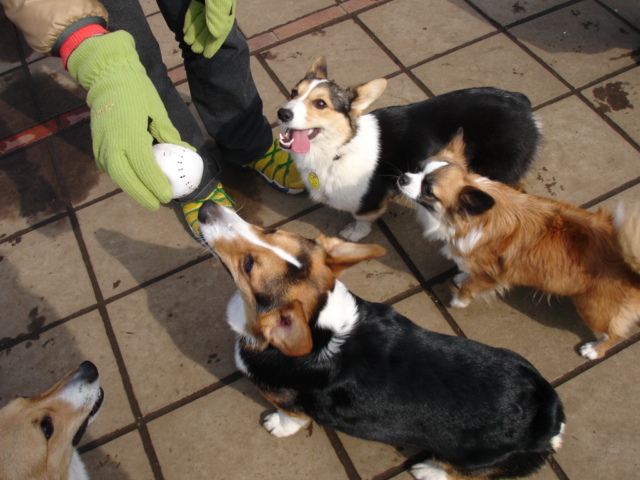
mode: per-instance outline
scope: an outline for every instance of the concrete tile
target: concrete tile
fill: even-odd
[[[413,447],[395,446],[377,442],[368,441],[346,435],[347,434],[338,433],[339,438],[353,463],[358,473],[363,480],[375,479],[377,475],[401,464],[412,456],[421,452],[421,450]],[[414,478],[409,475],[409,478]]]
[[[52,163],[50,153],[45,142],[29,147],[3,158],[0,164],[0,190],[2,194],[2,202],[0,202],[0,238],[6,237],[58,214],[65,213],[65,208],[60,189]]]
[[[151,15],[157,13],[159,10],[157,2],[154,0],[139,0],[142,8],[146,16]]]
[[[368,301],[383,301],[418,284],[400,257],[395,251],[379,229],[375,225],[372,233],[358,243],[375,243],[383,246],[387,251],[385,256],[375,259],[367,260],[349,268],[340,277],[341,281],[354,293]],[[329,236],[337,236],[339,230],[350,220],[346,213],[333,210],[325,207],[286,224],[282,228],[310,239],[316,238],[320,233]]]
[[[379,99],[378,99],[367,109],[366,113],[379,108],[397,105],[403,105],[422,101],[427,99],[427,95],[405,74],[400,74],[389,79],[385,90]]]
[[[623,23],[594,1],[589,0],[565,8],[515,27],[509,31],[573,86],[579,87],[617,70],[633,64],[637,58],[635,51],[640,43],[640,35],[632,31]]]
[[[73,205],[78,206],[106,194],[115,191],[118,187],[107,173],[101,171],[96,164],[94,157],[89,123],[65,130],[52,138],[53,149]]]
[[[267,72],[255,57],[251,57],[251,72],[256,86],[263,103],[263,113],[271,124],[277,121],[277,110],[288,100],[269,76]]]
[[[547,295],[525,288],[514,288],[503,297],[485,299],[477,298],[466,309],[448,308],[450,314],[469,338],[492,346],[511,349],[529,360],[546,378],[551,381],[586,361],[573,349],[586,341],[593,341],[595,337],[592,332],[583,322],[568,299],[547,299]],[[454,288],[451,281],[436,286],[435,292],[443,303],[448,306]]]
[[[598,204],[588,210],[595,210],[599,208],[603,208],[614,213],[619,203],[630,206],[636,205],[640,204],[640,185],[636,185]]]
[[[108,305],[107,309],[141,410],[146,414],[185,397],[235,372],[233,352],[234,345],[233,334],[226,321],[226,306],[235,288],[225,269],[220,266],[216,260],[208,260],[125,297]]]
[[[637,399],[640,395],[640,385],[637,381],[637,365],[640,360],[640,344],[636,343],[605,361],[559,387],[558,391],[564,403],[567,416],[567,425],[564,437],[564,444],[557,456],[558,461],[569,478],[592,480],[607,478],[634,478],[637,474],[640,455],[640,444],[637,439],[640,425],[636,407],[631,399]]]
[[[146,17],[155,38],[160,46],[161,53],[163,62],[169,70],[179,65],[183,64],[182,54],[177,42],[174,34],[168,27],[163,17],[159,12]]]
[[[458,89],[483,86],[491,86],[524,93],[528,96],[534,106],[568,92],[565,86],[531,57],[504,35],[500,34],[491,37],[416,68],[413,72],[433,93],[439,94]]]
[[[394,308],[401,314],[405,316],[421,327],[429,330],[448,335],[454,335],[454,331],[433,302],[424,292],[422,292],[411,296],[393,305]]]
[[[640,176],[640,154],[590,109],[574,96],[536,111],[542,123],[544,142],[541,152],[530,174],[526,188],[529,193],[569,201],[579,205],[607,192],[631,179]]]
[[[148,212],[126,194],[121,193],[77,212],[78,219],[89,254],[102,292],[108,298],[184,264],[206,252],[186,230],[180,217],[182,213],[170,207],[161,207],[157,212]]]
[[[99,370],[101,385],[105,392],[105,402],[100,413],[89,427],[82,441],[83,444],[131,424],[134,420],[121,379],[119,370],[100,316],[96,311],[74,319],[41,334],[36,340],[23,342],[10,349],[0,352],[0,407],[16,396],[34,396],[47,390],[71,370],[75,369],[81,362],[88,360],[94,363]]]
[[[426,281],[449,270],[455,266],[453,262],[444,257],[440,252],[443,243],[424,239],[423,230],[416,217],[415,207],[407,200],[400,197],[390,203],[387,213],[382,217],[382,221],[387,225],[408,256],[418,269]]]
[[[248,380],[242,379],[225,388],[214,392],[182,408],[152,422],[148,426],[165,478],[170,479],[209,479],[215,471],[215,478],[221,480],[233,480],[241,478],[306,478],[338,480],[347,478],[343,468],[333,450],[323,429],[314,423],[291,437],[277,438],[270,435],[261,425],[261,419],[265,413],[271,413],[273,408],[260,397],[255,388]]]
[[[308,15],[336,4],[331,0],[280,0],[277,2],[266,4],[260,0],[244,0],[237,3],[237,18],[238,24],[244,35],[249,38]]]
[[[636,143],[640,144],[640,102],[640,69],[636,68],[583,91],[583,93],[597,108],[601,112],[622,128]]]
[[[43,118],[51,118],[61,112],[67,111],[84,104],[86,100],[87,92],[63,67],[60,59],[56,57],[46,57],[29,65],[29,70],[37,95],[38,103],[42,112]]]
[[[633,24],[638,28],[640,28],[640,10],[637,3],[632,0],[606,0],[602,2],[608,6],[620,15],[625,19]]]
[[[507,25],[522,20],[556,6],[565,2],[562,0],[518,0],[515,2],[512,0],[475,0],[474,4],[482,10],[486,14],[494,20],[503,25]]]
[[[0,122],[0,139],[19,132],[35,125],[38,123],[38,118],[36,108],[28,88],[25,74],[20,70],[15,70],[0,76],[0,111],[2,111],[2,122]]]
[[[19,237],[13,242],[0,244],[0,282],[3,301],[3,305],[0,322],[3,326],[1,343],[24,334],[37,332],[42,327],[85,308],[95,304],[95,297],[75,237],[68,219],[62,219]]]
[[[300,34],[336,19],[344,15],[344,10],[334,6],[317,12],[295,21],[274,29],[273,31],[280,40],[295,36]]]
[[[302,79],[315,60],[323,54],[327,59],[329,77],[343,87],[363,83],[375,78],[386,76],[399,69],[378,47],[364,31],[354,22],[349,20],[311,34],[306,35],[284,44],[270,49],[262,54],[285,87],[289,90]],[[350,46],[346,50],[345,45]]]
[[[92,480],[153,480],[154,476],[148,461],[138,432],[131,432],[96,449],[90,451],[82,455],[82,459]]]
[[[462,0],[396,0],[361,14],[359,18],[369,27],[380,41],[395,54],[406,67],[444,52],[487,34],[496,31],[492,26]]]

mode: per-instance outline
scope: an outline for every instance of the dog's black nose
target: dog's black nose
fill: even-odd
[[[398,181],[398,185],[401,186],[405,186],[409,184],[410,183],[410,179],[408,175],[407,174],[403,174],[399,177]]]
[[[287,122],[292,120],[294,115],[293,116],[293,112],[290,109],[280,108],[277,113],[278,119],[283,122]]]
[[[226,208],[210,200],[208,200],[201,205],[198,214],[198,220],[201,224],[205,224],[212,223],[216,215],[218,208]]]
[[[79,365],[77,372],[77,377],[89,383],[93,383],[97,379],[99,375],[97,367],[93,363],[89,361],[85,361]]]

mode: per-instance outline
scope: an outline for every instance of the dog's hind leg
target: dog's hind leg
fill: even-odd
[[[284,437],[292,435],[298,432],[302,428],[308,425],[311,420],[307,417],[296,416],[296,417],[288,415],[280,410],[266,416],[263,425],[269,433],[277,437]]]
[[[433,461],[426,461],[412,466],[409,472],[416,480],[466,480],[488,478],[488,477],[479,476],[469,477],[457,471],[453,466]]]
[[[456,279],[460,282],[459,285],[460,289],[453,297],[450,302],[450,307],[460,308],[466,308],[477,295],[495,290],[500,284],[494,279],[486,275],[480,274],[475,274],[471,273],[466,277],[456,275]]]
[[[356,242],[367,236],[372,231],[372,224],[380,218],[386,212],[386,201],[380,209],[361,215],[355,213],[353,214],[354,220],[343,228],[339,234],[339,236],[345,240],[352,242]]]

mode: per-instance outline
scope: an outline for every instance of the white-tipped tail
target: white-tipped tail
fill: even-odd
[[[620,203],[617,208],[614,218],[614,227],[619,248],[625,262],[635,271],[640,273],[640,206],[637,205],[633,208],[629,208]]]

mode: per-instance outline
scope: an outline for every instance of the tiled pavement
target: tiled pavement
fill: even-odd
[[[405,469],[421,455],[414,449],[365,442],[316,426],[287,439],[271,438],[259,423],[269,406],[233,367],[232,336],[222,314],[234,287],[223,269],[186,232],[178,212],[170,207],[147,213],[117,188],[93,163],[84,91],[60,68],[59,61],[32,53],[5,18],[0,19],[0,406],[16,395],[34,395],[86,358],[98,365],[108,401],[90,429],[81,450],[93,479],[361,479],[411,478]],[[373,107],[411,102],[461,87],[489,85],[526,92],[542,122],[546,143],[526,186],[530,192],[593,207],[614,207],[618,201],[640,199],[640,4],[637,0],[345,0],[238,0],[238,22],[252,49],[252,69],[271,122],[289,90],[319,54],[327,56],[330,76],[344,86],[383,76],[389,79],[388,89]],[[549,300],[522,288],[488,304],[479,300],[464,310],[448,310],[452,268],[435,246],[422,240],[410,206],[398,201],[381,220],[368,240],[382,243],[390,253],[345,272],[343,280],[357,294],[369,300],[386,301],[424,327],[516,350],[535,364],[558,389],[569,415],[564,447],[535,478],[539,480],[640,479],[640,398],[638,333],[615,348],[603,362],[586,362],[575,353],[577,343],[594,338],[566,299]],[[278,225],[305,235],[336,234],[349,217],[312,205],[305,195],[288,197],[273,190],[255,175],[229,170],[222,180],[246,219],[260,225]],[[141,1],[159,41],[173,80],[189,102],[180,54],[152,0]]]

